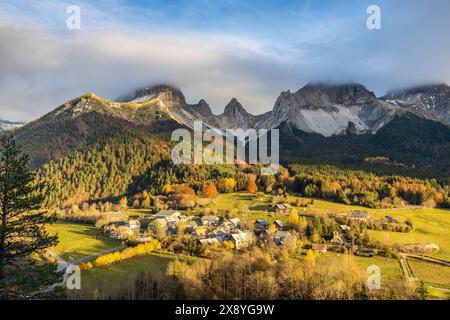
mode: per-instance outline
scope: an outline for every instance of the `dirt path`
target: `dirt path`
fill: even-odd
[[[419,260],[423,261],[437,264],[445,266],[450,267],[450,262],[445,260],[435,258],[427,256],[416,255],[412,254],[406,254],[406,253],[402,255],[404,255],[407,257],[405,258],[410,258]]]
[[[122,249],[126,247],[123,245],[120,246],[116,247],[102,252],[86,256],[76,259],[69,261],[70,264],[77,265],[81,263],[106,254],[121,250]]]
[[[65,260],[53,251],[50,250],[46,252],[54,258],[55,258],[58,264],[58,271],[63,271],[70,265],[77,265],[81,263],[103,255],[123,249],[126,246],[123,245],[107,250],[94,254],[82,257],[68,261]]]

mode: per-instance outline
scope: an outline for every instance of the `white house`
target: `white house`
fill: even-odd
[[[237,233],[231,235],[231,241],[233,242],[235,249],[239,250],[242,249],[247,248],[252,245],[254,241],[253,237],[253,233],[249,231],[245,232]]]

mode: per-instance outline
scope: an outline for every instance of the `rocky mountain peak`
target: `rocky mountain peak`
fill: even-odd
[[[349,122],[353,123],[354,128],[351,128],[350,132],[359,133],[375,132],[381,127],[392,120],[394,114],[398,108],[376,98],[375,94],[367,89],[361,84],[334,84],[318,83],[316,84],[309,84],[303,87],[294,93],[287,91],[281,93],[274,106],[273,112],[268,118],[264,119],[264,126],[272,127],[276,127],[285,121],[292,123],[298,129],[307,132],[319,133],[326,136],[345,133]]]
[[[232,98],[225,108],[223,113],[217,117],[219,120],[223,129],[233,129],[238,128],[247,129],[255,127],[256,117],[248,113],[242,105],[236,98]]]
[[[418,114],[424,114],[434,120],[439,121],[450,126],[450,86],[441,83],[439,84],[432,84],[397,90],[390,91],[382,99],[390,103],[394,104]]]
[[[298,90],[295,94],[296,99],[300,104],[305,105],[325,106],[333,104],[350,105],[365,103],[376,98],[374,93],[366,89],[363,85],[351,83],[349,84],[340,84],[336,85],[330,84],[319,83],[317,84],[309,84]]]
[[[228,115],[233,115],[240,114],[246,116],[244,115],[248,115],[248,113],[244,108],[240,102],[235,98],[232,98],[228,104],[226,106],[223,114]]]
[[[165,84],[161,84],[136,90],[134,94],[132,99],[128,100],[130,102],[141,102],[155,98],[158,98],[166,107],[170,108],[174,108],[182,106],[186,104],[185,98],[181,90],[175,87]]]

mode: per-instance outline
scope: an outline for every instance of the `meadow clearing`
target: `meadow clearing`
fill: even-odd
[[[133,290],[137,277],[142,273],[149,272],[156,273],[165,271],[169,262],[173,259],[170,257],[162,256],[157,254],[146,254],[148,255],[135,257],[120,262],[107,267],[95,267],[89,270],[83,270],[81,276],[81,291],[68,291],[69,298],[74,299],[107,299],[116,297],[122,294],[126,294]]]
[[[115,248],[121,245],[121,241],[111,239],[105,236],[101,231],[101,230],[92,225],[63,222],[58,222],[47,227],[50,234],[58,234],[59,238],[59,243],[52,249],[65,260],[69,261],[94,254],[96,254]]]

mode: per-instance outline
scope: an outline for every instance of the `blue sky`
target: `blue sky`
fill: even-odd
[[[31,120],[53,109],[65,101],[88,91],[113,99],[138,87],[167,82],[181,88],[191,103],[203,98],[208,101],[215,112],[219,113],[233,96],[239,99],[250,112],[257,114],[270,110],[280,92],[286,90],[295,91],[307,83],[319,81],[342,82],[360,82],[380,96],[390,89],[431,82],[450,82],[450,43],[448,34],[450,29],[450,1],[446,0],[375,0],[333,1],[329,0],[285,1],[191,0],[182,1],[104,0],[87,1],[65,0],[18,1],[4,0],[0,3],[0,41],[9,45],[0,47],[0,118],[15,120]],[[368,30],[366,26],[367,8],[372,3],[381,7],[382,30]],[[66,29],[66,7],[74,3],[81,8],[81,30]]]

